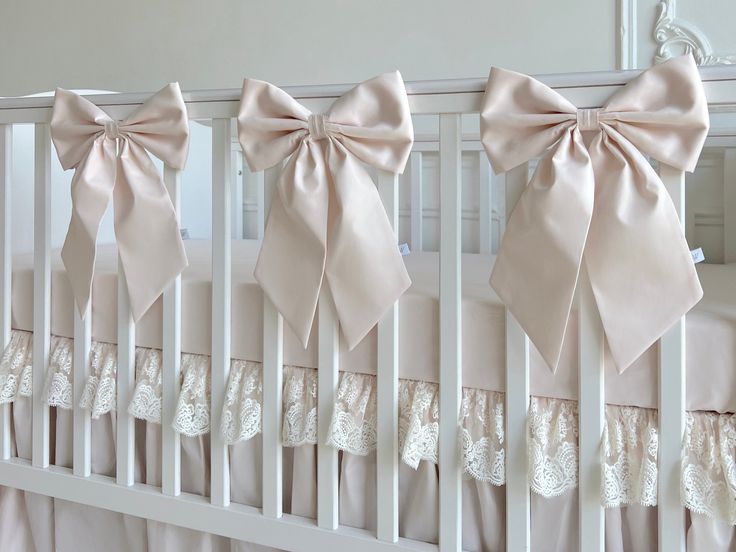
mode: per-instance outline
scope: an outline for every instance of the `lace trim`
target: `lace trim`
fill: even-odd
[[[559,496],[575,488],[578,482],[578,421],[577,402],[537,397],[531,397],[528,419],[529,482],[531,490],[545,497]]]
[[[128,407],[128,413],[137,418],[153,423],[161,424],[162,400],[162,382],[161,377],[162,351],[153,349],[139,349],[136,360],[136,383],[131,401]]]
[[[49,367],[47,372],[44,391],[47,405],[65,409],[71,409],[73,405],[73,385],[72,378],[73,356],[73,343],[71,339],[53,336],[51,341]]]
[[[92,418],[96,419],[108,413],[116,410],[116,398],[117,345],[99,342],[94,342],[91,347],[89,373],[80,401],[80,406],[89,410]]]
[[[296,447],[307,444],[317,444],[317,370],[287,366],[284,368],[283,413],[282,439],[283,445],[289,447]]]
[[[233,444],[242,440],[248,440],[261,432],[262,424],[262,377],[261,364],[249,361],[233,360],[226,392],[221,422],[221,431],[227,444]]]
[[[602,488],[602,499],[604,507],[618,507],[631,504],[639,504],[645,506],[657,506],[657,464],[658,442],[658,422],[656,410],[621,406],[607,406],[603,437]]]
[[[691,510],[732,525],[736,525],[736,415],[704,412],[687,413],[684,451],[682,465],[681,492],[684,505]]]
[[[9,342],[0,360],[0,404],[10,403],[20,396],[31,396],[32,392],[32,332],[13,331]]]
[[[181,371],[183,379],[176,410],[174,415],[173,428],[179,433],[189,436],[198,436],[210,432],[210,400],[211,396],[210,363],[210,356],[185,354],[182,357]]]

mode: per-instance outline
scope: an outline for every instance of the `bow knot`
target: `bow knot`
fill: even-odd
[[[119,125],[116,120],[111,119],[104,122],[104,133],[107,139],[116,140],[120,137]]]
[[[411,283],[397,246],[397,241],[376,188],[364,164],[392,172],[402,172],[413,144],[413,131],[408,100],[400,73],[385,74],[358,85],[336,101],[325,114],[313,114],[284,91],[268,83],[249,79],[244,80],[238,123],[239,139],[251,170],[262,170],[286,160],[276,186],[254,275],[266,294],[306,347],[309,339],[321,286],[329,286],[344,336],[351,350],[363,338]]]
[[[313,114],[315,113],[309,115],[308,120],[308,129],[311,137],[315,140],[321,140],[327,138],[328,134],[326,127],[326,118],[325,114]]]
[[[179,231],[176,214],[160,174],[149,156],[148,150],[172,168],[183,169],[188,149],[188,125],[186,109],[178,84],[170,84],[153,96],[121,123],[111,119],[106,113],[86,99],[70,91],[57,88],[51,123],[51,135],[63,169],[75,168],[72,184],[72,215],[61,255],[81,316],[86,314],[90,301],[96,253],[97,236],[101,220],[111,199],[114,207],[114,226],[120,261],[123,269],[134,320],[139,320],[166,287],[188,264]]]
[[[599,115],[602,110],[601,108],[589,109],[582,108],[577,110],[576,116],[578,129],[581,131],[592,131],[599,130],[600,126],[599,119]]]
[[[541,155],[536,171],[509,218],[491,277],[491,284],[554,372],[559,362],[581,266],[584,261],[612,357],[619,371],[625,370],[703,296],[678,216],[668,193],[646,157],[650,157],[681,170],[693,171],[709,128],[708,107],[698,70],[690,55],[671,59],[640,74],[610,98],[602,109],[578,109],[558,93],[530,77],[494,68],[490,74],[481,115],[481,138],[495,171],[505,171]],[[588,144],[577,131],[599,130]]]

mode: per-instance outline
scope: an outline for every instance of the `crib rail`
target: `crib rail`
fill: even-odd
[[[460,550],[462,546],[462,485],[458,441],[462,383],[461,205],[462,115],[479,111],[483,80],[408,83],[412,113],[439,115],[440,205],[440,338],[439,547],[399,538],[398,445],[399,308],[397,303],[378,324],[378,364],[377,531],[369,532],[339,525],[338,453],[326,443],[338,383],[340,332],[329,292],[319,297],[318,446],[318,505],[316,521],[282,513],[282,428],[283,318],[266,298],[263,305],[263,508],[230,503],[229,450],[219,430],[230,363],[230,328],[232,173],[231,137],[240,93],[234,90],[185,93],[190,118],[212,120],[212,260],[211,497],[205,498],[181,492],[180,442],[171,426],[179,390],[181,339],[181,282],[178,277],[164,294],[163,321],[162,488],[135,483],[134,423],[126,408],[135,383],[135,334],[124,286],[118,295],[118,349],[117,478],[90,474],[90,413],[74,406],[73,470],[49,465],[49,410],[42,400],[50,345],[50,144],[49,127],[51,98],[0,99],[0,325],[0,336],[7,345],[11,326],[11,125],[19,123],[35,123],[33,453],[31,462],[12,457],[8,406],[0,407],[0,483],[32,492],[288,550],[348,548],[368,552],[395,550]],[[604,520],[600,497],[600,445],[604,421],[603,332],[587,278],[583,274],[579,292],[580,332],[579,537],[582,551],[604,550]],[[514,318],[507,313],[506,346],[506,488],[507,550],[530,550],[530,507],[526,421],[529,407],[529,341]],[[660,342],[659,548],[667,551],[684,550],[685,524],[679,497],[679,458],[684,425],[684,318]],[[580,107],[597,107],[636,72],[547,76],[541,78]],[[720,67],[701,70],[710,106],[713,111],[736,110],[736,70]],[[410,160],[412,248],[422,250],[422,150],[418,146]],[[78,405],[86,375],[91,336],[90,312],[84,321],[75,314],[74,405]],[[482,154],[478,156],[482,208],[480,218],[480,251],[491,252],[490,167]],[[287,90],[314,112],[324,111],[346,86],[292,88]],[[378,172],[377,187],[393,227],[399,233],[398,175]],[[115,94],[92,98],[114,117],[122,118],[149,95]],[[528,180],[527,164],[506,173],[506,212],[511,211]],[[683,173],[662,165],[659,171],[684,221],[684,182]],[[167,167],[163,176],[177,211],[181,196],[180,173]],[[255,176],[263,183],[264,209],[267,213],[279,168]]]

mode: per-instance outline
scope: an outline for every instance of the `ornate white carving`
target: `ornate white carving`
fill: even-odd
[[[658,46],[654,61],[659,63],[682,53],[691,53],[698,65],[736,64],[736,54],[715,55],[707,38],[703,32],[691,23],[677,18],[675,12],[675,0],[662,0],[658,5],[659,15],[654,28],[654,38]]]

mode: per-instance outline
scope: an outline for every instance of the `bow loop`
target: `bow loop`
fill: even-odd
[[[342,330],[351,349],[363,338],[411,283],[396,244],[396,239],[375,186],[362,162],[394,172],[403,171],[413,140],[411,117],[403,81],[398,73],[388,73],[360,84],[336,101],[326,114],[313,114],[285,92],[268,83],[248,79],[244,81],[238,124],[238,134],[247,162],[253,171],[268,168],[286,159],[273,199],[255,272],[257,281],[306,347],[309,338],[321,287],[326,281],[331,291]]]
[[[527,161],[539,156],[559,141],[562,136],[576,125],[577,108],[556,92],[542,83],[526,75],[493,67],[490,73],[484,99],[484,106],[481,112],[481,138],[495,173],[505,172]]]
[[[605,106],[605,125],[616,130],[644,154],[678,169],[690,172],[694,170],[709,129],[708,105],[697,67],[690,56],[679,56],[645,71],[610,99]]]
[[[148,155],[147,149],[173,168],[183,168],[188,150],[188,125],[185,105],[177,84],[171,84],[152,97],[123,122],[117,122],[88,100],[70,91],[57,88],[51,124],[51,136],[63,168],[76,168],[72,183],[72,215],[62,252],[62,257],[80,313],[84,316],[89,308],[96,253],[96,241],[101,220],[111,199],[114,205],[116,239],[134,320],[139,320],[166,287],[188,265],[174,209],[160,174]]]
[[[497,69],[491,70],[481,115],[481,138],[495,170],[506,170],[543,153],[538,167],[510,216],[491,276],[491,284],[554,372],[559,362],[581,266],[584,260],[612,357],[619,371],[625,370],[675,322],[700,300],[702,292],[676,211],[663,184],[646,159],[648,155],[682,170],[693,170],[708,131],[707,103],[693,58],[682,55],[642,73],[617,92],[602,109],[577,109],[553,90],[530,77]],[[580,132],[598,131],[586,147]]]

